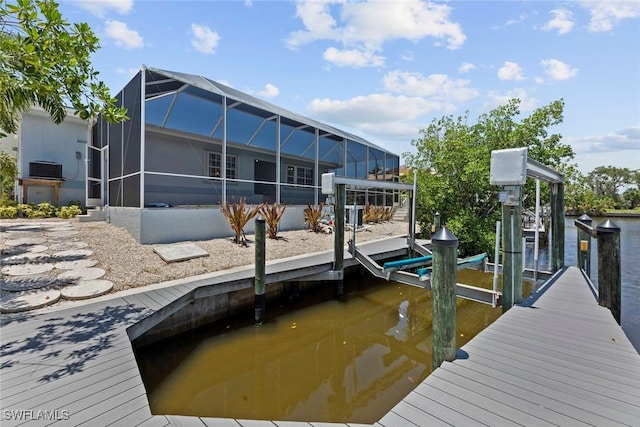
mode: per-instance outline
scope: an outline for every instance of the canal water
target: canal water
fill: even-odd
[[[147,389],[152,412],[156,414],[174,414],[232,418],[300,421],[370,423],[377,421],[414,388],[431,372],[432,304],[430,291],[391,282],[380,282],[366,275],[345,282],[346,298],[342,301],[333,300],[333,287],[329,284],[302,297],[297,305],[269,306],[267,323],[258,327],[251,325],[252,313],[140,349],[137,358]],[[502,309],[458,298],[457,317],[457,345],[461,346],[500,316]],[[467,270],[459,273],[459,282],[491,287],[493,275]]]
[[[334,300],[332,286],[328,285],[305,294],[296,304],[269,305],[268,320],[261,328],[251,325],[253,312],[136,350],[137,356],[153,413],[232,418],[327,422],[373,423],[392,408],[431,372],[431,293],[414,287],[376,280],[366,275],[345,283],[346,298],[342,301]],[[640,218],[613,218],[621,229],[622,295],[622,326],[636,348],[640,346]],[[457,318],[457,347],[461,346],[499,317],[502,309],[458,299]],[[577,232],[573,218],[567,218],[565,225],[565,265],[576,265]],[[492,274],[469,270],[459,272],[459,282],[488,288],[492,287]],[[539,253],[539,269],[549,270],[549,248],[542,247]],[[597,245],[594,239],[591,278],[597,284]],[[533,243],[528,243],[526,265],[533,268]],[[593,226],[603,222],[604,218],[593,218]],[[525,286],[525,296],[531,287]]]
[[[600,218],[594,217],[591,222],[593,227],[609,219],[621,228],[621,275],[622,289],[621,326],[636,349],[640,352],[640,218]],[[565,222],[565,266],[577,266],[577,229],[575,225],[575,217],[566,217]],[[592,239],[591,274],[591,279],[597,288],[598,280],[597,239]],[[550,247],[540,247],[539,252],[539,269],[550,270]],[[526,264],[528,268],[533,268],[534,263],[533,256],[533,241],[527,244]]]

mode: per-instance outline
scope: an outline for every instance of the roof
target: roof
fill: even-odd
[[[363,138],[332,126],[293,112],[220,83],[199,75],[195,75],[143,66],[141,70],[147,70],[215,94],[226,97],[261,110],[267,111],[293,120],[300,123],[314,127],[331,134],[348,139],[393,155],[398,155],[383,148]]]

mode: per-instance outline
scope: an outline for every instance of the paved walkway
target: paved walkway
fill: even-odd
[[[2,259],[0,266],[0,313],[10,313],[28,311],[57,303],[61,299],[74,300],[92,298],[108,293],[114,287],[112,282],[100,279],[106,271],[98,266],[98,261],[92,258],[93,252],[86,243],[81,241],[77,236],[79,232],[75,230],[70,222],[39,222],[30,220],[25,222],[10,222],[0,223],[0,248]]]

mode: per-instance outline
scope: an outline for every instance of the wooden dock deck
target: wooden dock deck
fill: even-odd
[[[445,363],[375,425],[387,427],[445,425],[640,425],[640,357],[608,311],[598,305],[579,270],[568,268],[524,306],[515,307],[461,349],[464,358]],[[37,426],[54,424],[62,426],[220,426],[249,427],[348,426],[344,424],[241,420],[152,415],[126,330],[169,303],[214,283],[244,283],[252,278],[252,270],[248,268],[182,282],[178,281],[139,293],[120,296],[62,310],[49,312],[2,315],[0,371],[0,422],[3,427],[16,425]],[[285,277],[300,268],[321,269],[330,267],[332,257],[328,254],[297,258],[269,265],[266,272]],[[400,242],[386,241],[361,246],[371,255],[395,252]]]

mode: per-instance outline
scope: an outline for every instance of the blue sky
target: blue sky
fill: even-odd
[[[357,134],[398,154],[414,150],[411,142],[435,117],[464,115],[468,110],[471,124],[482,114],[514,97],[520,98],[523,115],[562,97],[565,102],[565,123],[552,130],[563,135],[563,142],[570,144],[576,153],[575,161],[583,173],[604,165],[640,169],[640,1],[464,1],[430,2],[415,0],[369,1],[334,0],[292,1],[241,1],[61,0],[61,10],[66,20],[88,22],[100,39],[102,48],[94,55],[94,66],[115,95],[142,65],[206,76],[288,109]]]

